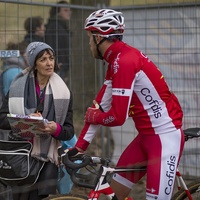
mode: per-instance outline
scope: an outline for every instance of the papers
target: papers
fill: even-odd
[[[43,118],[41,115],[41,117],[29,116],[13,114],[7,114],[7,117],[9,121],[13,135],[15,135],[17,137],[29,138],[32,137],[48,137],[49,135],[41,132],[36,129],[37,127],[44,128],[45,128],[46,124],[48,124],[48,120]]]

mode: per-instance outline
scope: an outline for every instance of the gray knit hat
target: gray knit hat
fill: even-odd
[[[27,47],[26,51],[26,55],[28,63],[31,66],[29,67],[34,67],[35,60],[37,56],[42,50],[49,49],[54,53],[54,51],[50,46],[45,43],[41,42],[34,42],[30,43]]]

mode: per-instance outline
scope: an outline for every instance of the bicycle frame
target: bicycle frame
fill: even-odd
[[[115,194],[110,186],[110,184],[104,179],[106,179],[106,175],[109,174],[117,173],[139,171],[139,172],[144,171],[146,171],[146,168],[141,169],[137,169],[119,168],[115,168],[102,166],[102,172],[99,178],[95,188],[93,191],[92,189],[88,196],[89,197],[88,200],[98,200],[100,194],[104,194],[107,198],[109,200],[117,200],[117,196],[116,198]]]
[[[98,200],[100,193],[105,194],[103,195],[107,196],[107,199],[111,199],[110,200],[114,198],[115,194],[111,188],[109,183],[103,180],[106,178],[106,174],[109,173],[113,172],[116,170],[113,168],[108,168],[103,166],[102,168],[102,172],[101,177],[100,177],[98,182],[94,190],[91,190],[91,191],[88,196],[90,198],[87,200]]]
[[[190,193],[181,175],[178,169],[177,168],[176,175],[176,181],[178,189],[179,191],[181,189],[181,185],[182,186],[186,193],[189,199],[189,200],[193,200],[193,198],[192,198]]]
[[[105,181],[106,175],[109,174],[123,172],[142,171],[146,171],[146,169],[140,170],[142,169],[136,169],[118,168],[119,169],[108,167],[104,167],[103,165],[102,170],[102,172],[98,182],[97,183],[95,189],[90,192],[88,196],[88,200],[98,200],[100,194],[104,194],[107,198],[109,200],[117,200],[117,198],[115,195],[115,194],[107,181]],[[179,191],[182,187],[184,189],[189,199],[189,200],[193,200],[185,183],[178,169],[177,168],[176,175],[176,181],[178,189]]]
[[[59,153],[61,159],[69,171],[67,172],[71,174],[72,181],[77,185],[83,187],[90,188],[92,189],[90,193],[89,192],[88,200],[98,200],[100,194],[104,194],[107,198],[109,200],[118,200],[115,194],[111,188],[110,185],[106,179],[107,176],[111,174],[118,173],[128,172],[132,172],[139,171],[137,172],[146,171],[146,168],[118,168],[110,167],[109,164],[110,161],[106,159],[97,157],[91,157],[87,155],[86,154],[84,159],[83,159],[81,164],[76,164],[69,160],[68,155],[67,155],[64,151],[64,150]],[[98,164],[101,164],[100,170],[98,171],[99,173],[93,185],[85,183],[83,184],[76,180],[76,172],[83,167],[90,166],[94,166]],[[189,200],[193,200],[193,199],[180,173],[177,167],[176,176],[176,182],[179,190],[183,188]],[[192,129],[188,129],[184,130],[185,137],[185,141],[186,141],[195,137],[200,137],[199,132],[200,132],[200,128],[190,128]],[[93,165],[90,164],[92,163]]]

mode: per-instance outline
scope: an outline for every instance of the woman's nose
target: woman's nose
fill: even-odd
[[[47,59],[47,65],[50,65],[51,62],[50,59]]]

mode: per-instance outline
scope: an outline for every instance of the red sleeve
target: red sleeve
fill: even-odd
[[[119,126],[123,124],[128,117],[128,113],[131,100],[133,91],[135,75],[135,67],[134,67],[137,63],[136,64],[131,61],[124,55],[122,60],[120,55],[118,53],[118,59],[113,61],[112,67],[108,65],[108,69],[106,79],[104,85],[98,94],[95,100],[103,107],[104,112],[98,116],[97,122],[99,125],[110,126]],[[76,146],[86,150],[87,147],[91,142],[96,132],[94,134],[95,129],[97,125],[91,125],[85,124],[83,129],[77,142]]]
[[[85,135],[86,134],[88,129],[90,125],[89,124],[85,124],[85,125],[81,133],[75,146],[76,146],[84,150],[85,151],[89,145],[90,144],[88,140],[87,142],[85,139],[83,139]]]
[[[133,92],[135,77],[135,75],[137,71],[137,62],[130,61],[130,59],[128,59],[127,55],[122,56],[118,54],[118,60],[113,62],[113,66],[111,71],[112,77],[112,101],[110,110],[107,112],[102,113],[97,119],[97,123],[106,126],[118,126],[123,125],[125,121],[128,117],[128,113],[131,100]],[[137,60],[139,59],[134,59]]]
[[[107,77],[106,75],[105,81],[103,86],[99,92],[95,100],[100,104],[105,112],[109,110],[111,105],[112,98],[111,87],[111,82],[112,81],[108,80],[109,75],[109,69],[107,72]],[[86,150],[89,144],[90,144],[96,133],[100,127],[100,125],[85,124],[84,128],[83,128],[81,133],[76,144],[76,146],[84,150]],[[94,107],[94,106],[95,105],[91,106]]]

